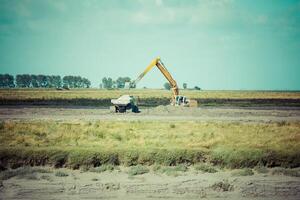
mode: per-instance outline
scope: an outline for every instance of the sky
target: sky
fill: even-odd
[[[203,89],[216,90],[300,90],[300,0],[121,0],[0,0],[0,73],[20,74],[75,75],[86,77],[91,81],[93,87],[98,87],[103,77],[111,77],[115,79],[120,76],[128,76],[134,79],[142,72],[153,59],[159,56],[181,88],[184,82],[190,87],[198,86]],[[154,68],[139,82],[138,87],[161,88],[166,81],[158,69]]]

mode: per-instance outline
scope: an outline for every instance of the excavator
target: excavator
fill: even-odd
[[[198,105],[196,100],[192,100],[187,98],[187,97],[180,95],[179,94],[179,89],[177,84],[161,60],[160,57],[158,57],[154,59],[138,77],[135,81],[129,83],[129,87],[131,88],[135,88],[138,82],[155,66],[157,67],[168,81],[171,87],[172,92],[171,105],[176,106],[197,107]],[[132,105],[132,102],[135,102],[133,97],[128,95],[124,95],[119,98],[120,99],[115,99],[111,100],[115,107],[116,112],[126,112],[126,108],[128,109],[135,108],[131,110],[134,111],[138,110],[136,105]]]

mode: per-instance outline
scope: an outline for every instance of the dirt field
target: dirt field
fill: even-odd
[[[99,108],[73,107],[68,108],[34,107],[10,106],[3,107],[0,107],[0,119],[41,119],[48,120],[46,119],[57,120],[105,120],[164,120],[168,121],[173,120],[183,121],[187,120],[208,121],[230,121],[253,122],[300,121],[300,108],[296,107],[282,107],[278,108],[274,107],[244,108],[222,108],[218,107],[200,108],[184,108],[168,106],[160,106],[153,108],[141,108],[141,113],[136,114],[134,113],[118,114],[114,113],[107,108]]]
[[[82,172],[78,170],[73,170],[63,169],[57,170],[51,169],[43,173],[35,172],[36,173],[18,175],[2,182],[0,188],[0,199],[6,200],[17,199],[26,199],[30,200],[41,199],[231,199],[235,200],[244,199],[264,199],[281,200],[279,199],[294,200],[299,199],[300,195],[300,182],[299,177],[293,177],[268,173],[261,174],[257,173],[250,176],[240,176],[234,175],[234,171],[222,170],[216,173],[204,173],[191,170],[179,174],[175,176],[166,176],[168,175],[152,172],[135,176],[130,176],[127,174],[128,168],[121,168],[121,170],[110,172],[97,173],[89,172]]]

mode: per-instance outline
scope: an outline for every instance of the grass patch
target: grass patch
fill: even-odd
[[[197,172],[198,171],[209,173],[216,173],[217,171],[215,167],[211,165],[202,163],[200,164],[198,164],[194,166],[194,168]]]
[[[234,190],[234,186],[229,183],[228,180],[222,180],[224,181],[217,182],[210,186],[214,191],[223,192],[229,191],[233,191]]]
[[[253,169],[258,173],[265,174],[269,172],[268,168],[263,166],[258,166]]]
[[[136,166],[132,166],[129,170],[128,172],[129,176],[132,176],[144,174],[149,172],[149,170],[146,166],[138,165]]]
[[[47,180],[48,181],[52,181],[52,180],[51,176],[47,175],[43,175],[39,177],[41,178],[39,179]]]
[[[105,165],[101,165],[100,167],[90,168],[89,170],[90,172],[101,173],[107,171],[111,172],[115,170],[119,170],[120,168],[117,166],[109,164]]]
[[[23,176],[16,176],[19,178],[30,180],[39,180],[38,176],[35,174],[26,174]]]
[[[56,173],[55,171],[55,176],[60,177],[65,177],[69,176],[69,174],[65,172],[61,171],[57,171]]]
[[[11,170],[11,169],[3,171],[0,174],[0,180],[5,180],[9,179],[13,177],[33,179],[35,179],[36,173],[50,173],[50,171],[46,169],[38,168],[29,167],[25,166],[27,167],[22,167],[15,169]],[[31,177],[35,176],[34,177],[34,178]]]
[[[294,177],[300,177],[300,171],[299,167],[298,169],[294,169],[278,168],[274,168],[271,173],[274,175],[282,175]]]
[[[158,172],[162,167],[161,165],[154,165],[153,164],[152,169],[154,172]]]
[[[264,157],[264,151],[261,149],[252,149],[243,147],[241,148],[235,148],[229,147],[222,146],[215,148],[212,152],[212,162],[215,164],[223,166],[228,166],[231,168],[251,167],[256,166],[261,163]]]
[[[252,169],[246,168],[244,169],[240,169],[233,172],[232,171],[232,176],[250,176],[254,175],[254,173]]]
[[[177,176],[181,174],[179,173],[185,172],[189,169],[188,168],[186,165],[180,164],[181,165],[173,166],[164,166],[156,170],[156,172],[162,173],[167,175],[170,176]]]
[[[51,165],[55,167],[69,167],[75,169],[83,168],[87,169],[99,167],[103,165],[123,165],[127,166],[142,165],[157,165],[174,166],[182,164],[187,165],[204,162],[210,162],[214,165],[232,168],[250,168],[258,166],[274,167],[278,166],[295,168],[300,166],[300,122],[292,122],[283,124],[271,123],[266,124],[226,122],[199,122],[195,121],[166,123],[158,121],[105,121],[89,123],[85,122],[28,121],[14,121],[6,120],[0,132],[0,153],[1,169],[12,168],[17,168],[21,166],[36,166]],[[211,170],[206,166],[198,166],[205,172]],[[169,131],[172,124],[176,127]]]

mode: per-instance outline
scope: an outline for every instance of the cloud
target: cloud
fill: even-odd
[[[157,25],[161,24],[163,25],[172,24],[183,25],[192,24],[190,25],[212,24],[222,22],[230,17],[231,17],[232,8],[230,5],[235,1],[231,0],[197,0],[192,3],[184,4],[176,4],[171,1],[161,1],[163,0],[148,1],[140,0],[141,5],[142,5],[140,9],[133,12],[132,17],[133,22],[142,24],[152,25],[150,24]]]
[[[163,0],[155,0],[155,2],[156,6],[160,7],[163,6]]]
[[[57,26],[66,29],[71,27],[76,30],[76,26],[82,27],[90,25],[91,29],[95,29],[99,30],[104,27],[111,27],[121,28],[146,26],[150,28],[165,27],[189,28],[195,30],[209,31],[213,29],[223,31],[228,30],[241,31],[237,29],[256,29],[267,27],[275,29],[279,29],[282,27],[288,27],[291,31],[299,29],[300,4],[294,4],[290,10],[275,13],[274,11],[268,13],[260,12],[255,12],[247,8],[243,3],[232,0],[193,0],[187,1],[163,0],[143,0],[129,1],[117,0],[113,1],[107,0],[87,0],[83,1],[79,0],[25,0],[21,1],[17,0],[3,0],[4,2],[0,7],[0,24],[1,22],[0,34],[7,31],[11,27],[11,33],[17,30],[39,32],[47,31],[54,32]]]

